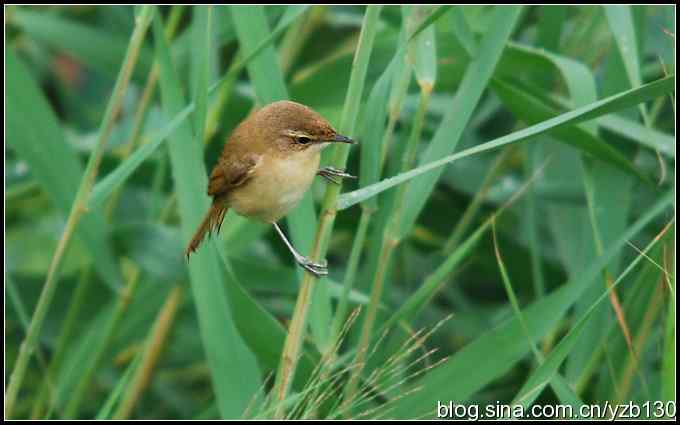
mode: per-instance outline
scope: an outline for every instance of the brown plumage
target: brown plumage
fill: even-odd
[[[274,224],[299,202],[311,183],[318,170],[321,150],[332,142],[352,143],[351,139],[339,135],[323,117],[311,109],[298,103],[287,101],[280,101],[268,105],[254,112],[238,125],[229,138],[218,161],[211,172],[207,192],[213,199],[211,207],[186,248],[187,257],[197,249],[207,234],[218,232],[228,208],[233,208],[239,215]],[[348,177],[338,170],[324,171],[324,177],[331,178],[327,175]]]

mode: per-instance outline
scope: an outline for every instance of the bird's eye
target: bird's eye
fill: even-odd
[[[305,136],[298,136],[296,140],[297,140],[298,143],[303,144],[307,144],[312,141],[311,140],[309,137]]]

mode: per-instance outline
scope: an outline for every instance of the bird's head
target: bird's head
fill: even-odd
[[[284,153],[302,152],[317,153],[327,146],[333,143],[355,143],[351,138],[341,135],[319,114],[307,106],[291,101],[279,101],[270,104],[258,110],[252,118],[256,120],[256,124],[262,140],[277,151]]]

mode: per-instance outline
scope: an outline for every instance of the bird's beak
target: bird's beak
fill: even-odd
[[[330,140],[328,141],[333,142],[352,144],[356,144],[357,142],[350,138],[342,135],[337,134]]]

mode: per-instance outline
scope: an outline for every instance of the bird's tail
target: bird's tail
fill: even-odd
[[[223,220],[228,208],[223,206],[221,202],[214,201],[198,228],[194,234],[185,251],[185,254],[187,258],[197,249],[207,234],[211,234],[213,231],[219,233]]]

